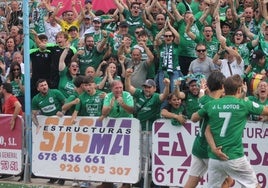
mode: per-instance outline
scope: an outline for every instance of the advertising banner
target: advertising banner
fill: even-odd
[[[15,127],[12,131],[10,127],[10,123],[12,116],[13,115],[0,114],[0,122],[1,126],[0,133],[0,174],[5,174],[16,175],[20,174],[22,170],[23,150],[23,130],[24,132],[23,125],[23,121],[22,117],[18,116],[16,120]]]
[[[183,126],[173,126],[169,120],[162,119],[154,122],[152,138],[153,143],[152,150],[152,178],[155,184],[159,185],[178,186],[182,186],[186,183],[191,163],[191,152],[194,139],[199,129],[199,123],[194,123],[189,121]],[[243,136],[244,150],[245,154],[256,172],[258,180],[262,188],[266,188],[268,185],[267,181],[268,179],[268,173],[267,169],[268,163],[268,147],[267,143],[268,133],[268,124],[264,124],[263,122],[254,122],[249,121],[245,127]],[[207,173],[199,182],[198,188],[203,188],[207,187],[207,182],[208,178]],[[241,187],[236,181],[233,187],[237,188]]]
[[[139,180],[140,172],[140,124],[137,119],[123,118],[119,118],[115,119],[107,118],[102,121],[98,121],[96,117],[78,117],[75,124],[70,123],[71,117],[66,116],[61,118],[54,116],[50,117],[42,116],[38,116],[39,123],[42,127],[39,132],[34,125],[32,134],[33,138],[33,166],[32,171],[36,176],[53,177],[68,179],[86,180],[112,182],[119,182],[134,183]]]

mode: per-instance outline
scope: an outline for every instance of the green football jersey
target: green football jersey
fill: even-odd
[[[142,130],[145,131],[146,129],[146,125],[148,122],[148,130],[151,131],[153,122],[157,119],[160,118],[160,107],[162,102],[161,101],[159,97],[160,94],[156,93],[153,94],[150,98],[146,98],[142,90],[137,88],[133,96],[135,101],[137,102],[135,104],[136,118],[139,119],[142,127]]]
[[[166,60],[166,61],[171,60],[172,62],[172,64],[173,70],[177,70],[176,69],[179,65],[179,58],[178,60],[179,54],[179,45],[173,43],[170,45],[168,45],[164,43],[159,46],[160,59],[159,60],[159,70],[167,70],[169,65],[167,64],[169,63],[165,63],[165,58]]]
[[[78,116],[100,116],[102,111],[103,102],[103,98],[101,96],[102,91],[96,90],[95,94],[91,95],[90,96],[87,92],[83,92],[79,97],[80,101],[81,102],[76,105],[75,110],[78,111]]]
[[[208,144],[205,137],[205,130],[207,126],[208,122],[208,118],[206,117],[201,120],[200,120],[199,124],[199,128],[200,128],[198,133],[194,141],[192,150],[192,154],[198,157],[199,158],[208,158],[208,154],[207,150],[208,148]],[[199,105],[201,109],[206,103],[215,99],[208,95],[203,95],[205,96],[201,97],[199,101],[200,103]]]
[[[58,86],[58,88],[66,98],[67,98],[75,92],[74,88],[75,88],[74,84],[73,83],[73,79],[70,75],[69,77],[68,71],[69,73],[68,67],[65,67],[65,69],[59,72],[60,78]]]
[[[129,10],[125,9],[124,8],[122,15],[123,13],[124,18],[125,16],[126,21],[129,25],[129,30],[128,32],[129,34],[134,36],[135,32],[135,29],[138,27],[144,27],[144,25],[141,14],[140,14],[137,16],[136,17],[132,16],[131,12]]]
[[[55,89],[49,89],[47,94],[45,95],[40,94],[42,93],[37,94],[32,100],[32,110],[40,110],[42,115],[49,116],[51,116],[56,115],[56,114],[59,110],[60,112],[63,104],[64,104],[65,98],[64,96],[59,90]]]
[[[192,40],[185,32],[186,24],[184,20],[180,20],[182,21],[176,22],[174,23],[177,24],[178,30],[180,36],[179,53],[180,56],[191,57],[197,58],[195,49],[196,45],[195,41]],[[197,36],[199,36],[201,34],[196,24],[193,24],[191,28],[190,27],[191,32],[192,32]]]
[[[108,116],[111,117],[115,118],[124,117],[129,117],[130,119],[134,115],[127,112],[118,104],[117,100],[115,100],[110,112]],[[134,107],[134,102],[133,98],[129,92],[125,91],[123,91],[122,96],[122,98],[125,104],[129,106]],[[111,102],[114,97],[114,94],[111,92],[107,94],[104,100],[104,106],[110,106]]]
[[[186,114],[188,119],[190,119],[193,113],[198,111],[200,109],[199,104],[199,99],[198,95],[194,95],[190,92],[187,92],[186,95],[186,99],[185,97],[184,101],[186,108]]]
[[[229,158],[229,160],[236,159],[244,156],[243,146],[242,141],[242,137],[243,131],[247,121],[249,114],[261,114],[263,110],[263,106],[251,101],[247,100],[239,99],[233,96],[226,96],[220,99],[216,99],[204,105],[204,107],[197,112],[202,117],[208,116],[208,125],[210,125],[210,129],[214,139],[216,146],[222,146],[222,152],[226,154]],[[209,148],[208,152],[209,158],[219,159]]]
[[[258,97],[254,96],[248,96],[248,98],[249,100],[265,106],[268,106],[268,100],[265,100],[263,103]],[[255,121],[259,121],[263,118],[259,115],[254,115],[252,114],[250,118],[251,120]]]
[[[79,95],[76,91],[66,99],[65,104],[68,103],[72,102],[73,101],[80,96]],[[68,110],[67,111],[65,114],[66,115],[72,115],[72,113],[73,113],[75,109],[75,105],[74,105]]]
[[[14,80],[12,82],[11,80],[12,90],[12,94],[17,97],[22,96],[24,96],[24,92],[22,92],[18,83]],[[21,83],[24,87],[24,74],[22,74],[21,77]]]
[[[90,51],[86,50],[83,46],[82,50],[86,51],[85,52],[83,55],[79,55],[78,57],[80,74],[84,75],[87,67],[91,66],[95,68],[96,71],[98,67],[102,60],[104,53],[101,53],[97,51],[96,47],[95,47]]]

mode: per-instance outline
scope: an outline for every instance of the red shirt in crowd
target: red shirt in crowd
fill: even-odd
[[[18,100],[15,96],[11,95],[4,103],[2,106],[2,112],[5,114],[13,114],[15,109],[15,107],[14,103],[18,101]],[[22,115],[23,114],[22,109],[19,113],[19,115]]]

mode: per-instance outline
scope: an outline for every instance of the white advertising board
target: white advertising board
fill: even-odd
[[[191,161],[191,155],[192,145],[199,128],[199,123],[194,123],[189,121],[183,126],[172,126],[170,120],[160,119],[155,122],[153,127],[152,140],[153,144],[152,147],[152,176],[154,183],[158,185],[178,186],[182,186],[187,182]],[[268,125],[261,122],[257,122],[249,121],[246,125],[243,136],[244,152],[254,169],[256,173],[259,182],[262,188],[268,187],[268,172],[267,168],[268,164],[268,147],[267,143],[268,133]],[[207,182],[208,178],[207,173],[199,182],[198,188],[203,188],[207,187]],[[233,187],[237,188],[241,187],[236,181]]]
[[[42,127],[38,134],[34,125],[32,134],[33,138],[33,166],[32,170],[34,174],[38,176],[63,178],[67,179],[90,180],[95,181],[118,182],[135,183],[139,180],[140,172],[140,124],[137,119],[123,118],[112,119],[107,118],[102,121],[97,121],[97,117],[78,117],[76,123],[72,125],[68,116],[61,118],[54,116],[50,117],[42,116],[38,116],[39,123]]]

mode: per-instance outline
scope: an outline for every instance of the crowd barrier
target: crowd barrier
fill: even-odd
[[[15,126],[14,130],[11,130],[10,126],[10,122],[12,117],[12,115],[8,115],[0,114],[0,127],[1,125],[0,134],[0,174],[6,174],[17,175],[21,173],[22,171],[23,160],[24,142],[24,131],[23,127],[24,123],[23,119],[20,116],[16,119]]]
[[[32,150],[26,147],[26,151],[30,151],[32,172],[34,175],[44,177],[51,177],[74,180],[85,180],[105,182],[113,182],[136,183],[143,176],[147,184],[150,175],[155,185],[172,186],[182,186],[186,183],[191,162],[191,151],[193,142],[198,131],[198,123],[193,123],[189,121],[183,126],[172,126],[170,120],[160,119],[154,122],[153,128],[152,132],[144,132],[141,134],[139,120],[132,118],[106,118],[101,122],[97,120],[97,117],[78,117],[75,124],[71,124],[70,117],[66,116],[61,118],[56,116],[49,117],[43,116],[38,116],[38,120],[42,127],[38,132],[33,124],[32,128]],[[15,129],[11,130],[9,124],[11,117],[10,115],[0,115],[1,128],[0,131],[0,174],[11,174],[15,175],[20,174],[23,170],[23,160],[24,156],[23,139],[24,131],[23,127],[24,123],[21,117],[17,118]],[[267,147],[268,125],[261,122],[248,121],[244,130],[243,139],[245,154],[256,172],[259,182],[263,188],[267,187],[268,145]],[[200,181],[198,188],[206,187],[208,178],[207,173]],[[152,136],[152,143],[147,139],[142,139],[142,135],[148,136]],[[142,153],[142,149],[145,145],[148,146],[147,153]],[[233,187],[240,188],[239,184],[235,183]]]

